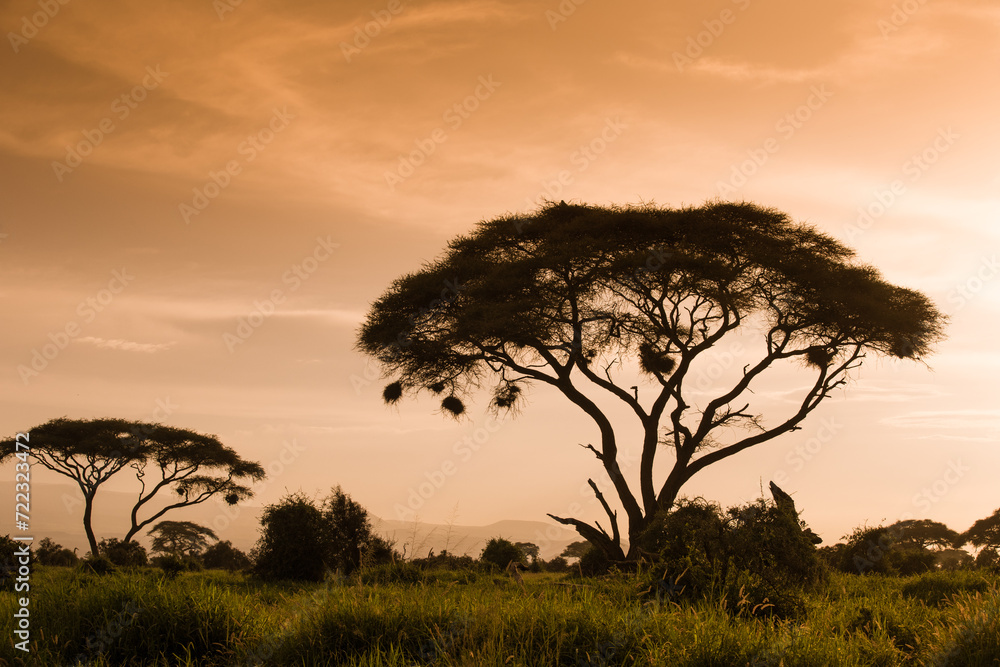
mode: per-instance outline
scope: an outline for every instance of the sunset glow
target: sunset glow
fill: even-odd
[[[997,406],[1000,218],[1000,89],[995,85],[1000,8],[989,0],[812,3],[750,0],[614,4],[598,0],[285,3],[209,0],[154,3],[12,0],[0,10],[7,45],[0,66],[0,160],[4,194],[0,213],[0,284],[5,320],[0,426],[6,437],[59,416],[156,421],[213,435],[270,471],[250,505],[273,503],[289,491],[325,492],[337,484],[375,515],[391,520],[482,525],[503,520],[545,521],[579,504],[581,519],[604,517],[585,483],[600,467],[581,445],[598,437],[591,423],[559,394],[535,387],[521,416],[496,421],[487,413],[485,392],[461,421],[445,418],[431,399],[383,405],[380,369],[354,349],[357,331],[370,305],[398,276],[418,269],[481,220],[534,209],[547,200],[597,204],[699,205],[714,199],[755,202],[787,213],[845,242],[891,282],[922,291],[950,316],[945,340],[926,364],[869,358],[853,382],[812,414],[801,429],[717,464],[695,477],[684,491],[730,505],[755,499],[776,479],[792,495],[806,522],[831,545],[856,526],[927,517],[961,532],[1000,506],[1000,410]],[[83,546],[75,486],[40,469],[35,494],[46,493],[66,546]],[[761,398],[779,412],[799,385],[791,372],[788,385],[767,387]],[[254,532],[257,518],[248,510],[217,531],[222,539]],[[120,533],[111,518],[97,532]],[[99,518],[114,513],[97,498]]]

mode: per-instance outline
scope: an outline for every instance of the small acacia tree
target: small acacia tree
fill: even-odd
[[[106,481],[126,468],[132,469],[141,486],[130,514],[131,524],[122,541],[127,543],[143,528],[173,510],[201,503],[216,495],[222,496],[231,505],[254,495],[246,483],[263,479],[266,474],[260,464],[242,459],[236,451],[222,444],[216,437],[154,423],[133,422],[119,419],[72,420],[60,418],[32,428],[29,433],[31,458],[43,467],[74,480],[82,491],[84,499],[83,523],[92,554],[100,553],[92,525],[93,503],[98,490]],[[163,490],[173,490],[176,499],[142,519],[141,512]],[[0,464],[17,454],[15,439],[0,440]]]
[[[530,383],[555,389],[592,419],[599,434],[598,445],[586,445],[606,471],[626,517],[629,543],[633,546],[653,516],[670,508],[684,484],[707,466],[793,430],[871,354],[919,360],[942,335],[944,316],[920,293],[885,282],[874,268],[854,262],[853,251],[834,239],[779,212],[750,204],[714,203],[700,208],[602,207],[558,203],[527,216],[511,215],[480,223],[472,234],[452,240],[444,257],[396,280],[373,305],[359,333],[358,348],[379,361],[392,381],[382,393],[388,403],[423,390],[443,396],[442,411],[457,416],[466,410],[462,399],[489,381],[493,386],[491,408],[499,412],[517,410]],[[709,400],[695,399],[709,351],[728,336],[744,336],[759,333],[754,357]],[[794,409],[767,420],[755,410],[752,386],[787,362],[796,362],[811,376]],[[637,488],[619,467],[619,437],[601,401],[617,399],[634,417],[642,433]],[[575,529],[613,559],[625,558],[617,515],[595,482],[588,480],[610,521],[610,530],[570,517],[549,516]],[[664,479],[653,472],[659,453],[672,451],[674,464]]]
[[[153,537],[152,550],[155,553],[180,557],[198,557],[209,545],[209,539],[214,540],[218,539],[215,533],[211,529],[189,521],[161,521],[148,531],[149,535]]]
[[[974,546],[982,550],[979,555],[983,557],[983,562],[991,563],[997,560],[997,554],[1000,550],[1000,507],[992,515],[976,521],[966,532],[961,534],[955,541],[955,547],[970,543]]]

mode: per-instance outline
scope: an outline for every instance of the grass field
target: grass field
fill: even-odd
[[[764,666],[795,665],[1000,665],[1000,577],[974,572],[936,573],[903,579],[833,574],[822,589],[804,595],[805,606],[788,619],[753,616],[747,605],[702,601],[676,603],[648,594],[650,578],[640,573],[585,580],[550,574],[525,575],[523,587],[506,575],[439,571],[420,573],[408,568],[386,569],[357,578],[313,585],[271,584],[220,571],[186,573],[170,580],[153,568],[98,577],[72,568],[39,568],[32,574],[30,654],[14,649],[13,623],[18,593],[0,593],[4,632],[2,657],[6,664],[177,665],[574,665]]]

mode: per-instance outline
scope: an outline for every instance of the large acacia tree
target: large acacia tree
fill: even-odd
[[[594,480],[588,480],[610,520],[610,530],[570,517],[554,517],[615,558],[634,557],[639,536],[656,513],[670,508],[684,484],[707,466],[793,430],[871,354],[919,360],[942,335],[944,317],[922,293],[887,283],[874,268],[855,262],[853,251],[836,240],[773,209],[750,204],[712,203],[699,208],[613,207],[549,204],[530,216],[510,215],[479,223],[474,233],[451,240],[447,253],[418,272],[402,276],[372,306],[358,336],[358,348],[379,360],[391,381],[382,394],[387,403],[421,390],[443,395],[442,410],[457,415],[464,411],[463,397],[490,383],[493,410],[517,410],[528,384],[548,385],[560,392],[594,421],[601,438],[588,446],[606,470],[628,522],[629,554],[625,554],[617,515]],[[704,388],[696,367],[726,336],[745,336],[759,333],[759,354],[709,400],[694,404],[693,392]],[[812,376],[794,411],[767,420],[752,409],[752,387],[773,367],[798,360]],[[637,488],[631,487],[619,466],[619,441],[614,424],[595,398],[602,394],[621,401],[643,429]],[[654,461],[668,449],[675,459],[665,479],[654,476]],[[632,359],[640,379],[622,362]]]
[[[29,430],[30,454],[35,463],[75,481],[84,495],[83,523],[92,554],[100,553],[92,525],[93,503],[98,490],[110,478],[129,467],[140,483],[137,497],[130,513],[130,527],[122,541],[128,542],[143,528],[172,510],[199,504],[218,494],[232,505],[253,495],[247,483],[263,479],[266,473],[260,464],[242,459],[236,451],[222,444],[216,437],[154,423],[133,422],[119,419],[74,420],[58,418]],[[142,517],[143,512],[160,491],[173,490],[172,501]],[[16,455],[15,439],[0,441],[0,463]]]

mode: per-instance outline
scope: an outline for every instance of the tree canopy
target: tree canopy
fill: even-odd
[[[959,533],[949,528],[943,523],[926,519],[921,520],[907,520],[899,521],[889,526],[888,529],[899,544],[906,546],[911,546],[922,549],[934,546],[941,550],[946,550],[962,543]]]
[[[159,522],[147,532],[153,537],[152,552],[180,557],[188,556],[193,557],[200,555],[209,545],[209,540],[218,540],[217,536],[211,529],[189,521],[172,521],[167,520]]]
[[[988,517],[976,521],[961,537],[965,543],[970,543],[977,547],[997,550],[1000,549],[1000,507]]]
[[[245,460],[233,449],[224,445],[214,436],[154,423],[134,422],[121,419],[74,420],[59,418],[30,429],[30,453],[37,463],[76,482],[84,496],[84,527],[93,555],[99,553],[97,540],[92,527],[93,501],[100,486],[125,468],[132,468],[140,485],[136,501],[130,512],[130,526],[122,541],[128,542],[143,528],[173,510],[201,503],[218,494],[232,505],[253,496],[249,483],[263,479],[266,473],[259,463]],[[142,510],[164,489],[173,490],[175,499],[142,519]],[[16,454],[15,439],[0,441],[0,463]]]
[[[876,269],[856,261],[852,250],[833,238],[778,211],[751,204],[712,203],[699,208],[603,207],[557,203],[527,215],[507,215],[479,223],[473,233],[453,239],[443,257],[395,280],[371,308],[358,336],[358,348],[378,360],[391,380],[382,395],[389,404],[422,391],[442,396],[442,411],[458,417],[465,409],[465,400],[485,385],[492,389],[491,410],[513,412],[524,404],[527,385],[549,385],[591,417],[600,435],[599,443],[587,445],[607,472],[628,521],[629,543],[633,543],[655,513],[670,508],[683,484],[707,466],[794,429],[871,354],[920,360],[942,336],[945,318],[923,294],[885,282]],[[760,334],[760,355],[710,401],[694,405],[699,365],[726,335],[744,336],[751,330]],[[777,364],[796,361],[813,375],[793,412],[768,420],[754,410],[751,386]],[[631,487],[619,465],[619,441],[614,424],[600,406],[599,395],[615,397],[633,413],[643,431],[637,488]],[[615,558],[625,557],[616,514],[595,482],[588,480],[609,519],[610,530],[575,519],[552,516]],[[665,450],[673,451],[674,465],[665,479],[654,479],[654,459]],[[633,374],[623,360],[633,360],[639,369]]]

